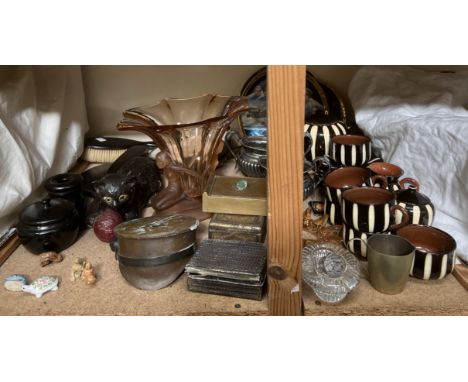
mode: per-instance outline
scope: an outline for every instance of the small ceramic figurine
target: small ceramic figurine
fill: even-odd
[[[59,253],[51,251],[49,252],[45,252],[40,255],[41,260],[40,264],[42,268],[48,265],[53,262],[55,263],[59,263],[64,260],[62,259],[64,258],[62,253]]]
[[[185,190],[182,184],[181,175],[184,173],[199,179],[203,179],[200,175],[186,167],[182,165],[175,163],[167,152],[163,151],[157,154],[155,159],[157,167],[162,171],[168,182],[167,187],[157,194],[151,199],[151,206],[157,211],[164,210],[189,197],[190,198],[195,191]]]
[[[83,271],[81,275],[81,280],[87,285],[93,285],[96,281],[97,280],[95,272],[90,262],[86,262]]]
[[[7,277],[6,277],[4,285],[5,289],[9,290],[10,291],[22,291],[22,287],[27,284],[27,280],[25,276],[17,274],[14,274]]]
[[[56,291],[58,288],[58,277],[52,276],[42,276],[35,280],[29,285],[23,285],[22,288],[23,291],[33,294],[38,298],[39,298],[45,293],[51,290]]]
[[[75,258],[74,262],[72,266],[71,273],[71,281],[75,281],[81,278],[82,273],[84,266],[84,259],[80,258]]]
[[[148,157],[134,157],[124,164],[114,173],[109,173],[92,183],[98,205],[98,210],[87,217],[87,226],[92,227],[97,217],[103,211],[108,208],[115,210],[120,214],[124,221],[131,220],[140,217],[143,210],[147,205],[150,197],[161,189],[162,183],[159,171],[154,165],[153,160]]]

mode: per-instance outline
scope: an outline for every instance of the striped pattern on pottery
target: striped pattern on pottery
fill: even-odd
[[[367,205],[353,203],[342,199],[342,216],[345,223],[350,227],[357,231],[374,233],[386,231],[390,226],[390,204],[388,203],[373,205],[375,204]]]
[[[354,254],[361,257],[366,258],[367,256],[367,247],[365,243],[367,243],[367,239],[372,235],[364,232],[358,232],[354,230],[349,228],[344,224],[343,225],[342,233],[344,246]],[[363,241],[351,240],[355,238],[359,238]]]
[[[304,132],[310,133],[312,139],[312,143],[311,147],[310,152],[306,153],[306,159],[311,161],[318,157],[330,154],[331,143],[331,139],[335,136],[348,134],[343,123],[338,122],[333,124],[328,125],[314,124],[313,125],[305,124],[304,128]]]
[[[329,217],[329,223],[333,225],[340,225],[343,223],[341,213],[340,205],[338,204],[325,199],[325,212]]]
[[[366,164],[370,160],[372,152],[371,151],[371,143],[370,141],[364,144],[355,145],[339,144],[335,142],[332,142],[332,157],[335,161],[340,163],[346,166],[360,166]]]
[[[397,204],[406,209],[410,217],[409,224],[418,224],[431,226],[433,221],[434,215],[434,207],[432,203],[420,206],[412,204],[403,203],[402,201]],[[402,220],[402,213],[398,209],[395,213],[395,223],[400,224]]]
[[[410,275],[417,278],[426,280],[435,279],[442,279],[453,271],[455,264],[455,249],[446,254],[435,254],[427,253],[416,248],[415,253],[414,261],[412,265]]]

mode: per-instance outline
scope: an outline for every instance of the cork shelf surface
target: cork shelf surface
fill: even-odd
[[[304,311],[305,315],[435,315],[468,315],[468,293],[452,274],[443,279],[426,281],[410,278],[403,292],[397,295],[391,295],[381,294],[372,287],[368,280],[367,265],[366,261],[361,261],[361,281],[357,288],[350,293],[343,301],[337,304],[328,304],[319,301],[310,287],[303,282],[303,291]]]
[[[0,315],[267,315],[268,311],[266,297],[261,301],[250,300],[191,292],[187,290],[187,281],[184,274],[170,286],[157,291],[147,291],[139,290],[128,284],[121,275],[113,253],[107,244],[99,241],[89,229],[74,245],[63,252],[65,257],[61,263],[53,263],[41,269],[39,256],[31,254],[21,245],[0,268],[0,279],[2,283],[0,290]],[[29,293],[7,291],[3,286],[3,281],[9,274],[24,274],[30,282],[41,275],[54,275],[60,278],[58,291],[47,292],[40,299]],[[87,286],[79,280],[74,282],[70,281],[71,266],[75,257],[84,257],[94,265],[98,276],[98,282],[92,286]]]

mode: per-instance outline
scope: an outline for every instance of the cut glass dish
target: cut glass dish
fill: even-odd
[[[359,282],[360,276],[359,262],[349,251],[339,245],[331,243],[322,243],[320,244],[313,244],[305,246],[302,252],[302,261],[303,279],[314,291],[320,300],[331,303],[335,303],[343,300],[349,292],[357,286]]]

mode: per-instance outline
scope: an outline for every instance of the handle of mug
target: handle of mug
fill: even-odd
[[[390,210],[392,216],[396,212],[394,211],[398,210],[403,214],[402,221],[398,224],[391,225],[389,229],[390,231],[394,231],[399,229],[409,224],[409,218],[410,220],[409,214],[407,210],[401,206],[397,204],[397,205],[392,206]]]
[[[346,248],[350,251],[351,251],[349,247],[350,242],[355,241],[353,240],[357,240],[365,244],[365,245],[367,249],[368,245],[367,242],[360,238],[353,238],[349,240],[348,240],[346,244]]]
[[[234,130],[229,130],[226,134],[224,139],[224,143],[230,153],[232,154],[236,161],[237,162],[239,161],[239,157],[238,156],[232,148],[229,143],[229,140],[231,136],[236,135],[240,140],[241,138],[238,132]]]
[[[382,187],[386,189],[387,187],[388,189],[388,182],[386,177],[381,175],[375,175],[371,177],[372,184],[373,186],[376,182],[377,179],[381,185],[382,184],[381,188]]]
[[[415,187],[416,191],[419,191],[420,185],[418,181],[413,178],[407,177],[405,178],[400,180],[399,183],[400,187],[403,189],[407,189],[406,185],[409,184]]]

